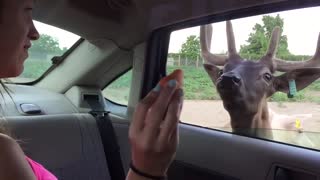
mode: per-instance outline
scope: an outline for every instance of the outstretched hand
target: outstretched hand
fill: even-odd
[[[177,148],[179,139],[178,138],[178,124],[183,102],[183,91],[177,81],[173,79],[168,82],[165,86],[161,87],[158,85],[139,103],[134,114],[133,121],[130,127],[129,136],[132,148],[132,164],[140,171],[155,176],[165,176],[168,169],[175,155]],[[134,173],[130,171],[128,177]]]

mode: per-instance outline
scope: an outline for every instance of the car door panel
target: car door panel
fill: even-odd
[[[275,179],[275,171],[277,167],[284,167],[291,171],[291,174],[298,174],[303,177],[297,179],[305,179],[310,176],[312,178],[320,174],[319,168],[320,164],[320,153],[317,151],[310,150],[279,143],[246,137],[224,132],[212,130],[194,126],[180,124],[180,144],[176,159],[178,162],[193,166],[199,169],[206,170],[221,174],[225,176],[230,176],[239,179],[247,179],[251,180],[260,179]],[[179,171],[184,168],[178,168]]]

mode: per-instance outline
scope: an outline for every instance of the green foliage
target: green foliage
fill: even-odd
[[[198,68],[189,66],[176,67],[178,66],[167,66],[167,72],[168,74],[179,68],[180,69],[184,70],[184,85],[185,99],[192,100],[219,100],[221,99],[218,93],[217,93],[216,89],[208,75],[203,68]],[[318,92],[320,89],[320,81],[316,81],[306,88],[298,92],[297,93],[294,98],[288,98],[286,93],[278,92],[274,94],[274,95],[270,97],[269,101],[277,102],[281,103],[282,102],[316,102],[320,103],[320,93],[314,94],[314,92]]]
[[[33,42],[31,49],[30,47],[30,52],[38,52],[49,54],[55,54],[60,55],[68,49],[64,47],[62,50],[59,45],[59,41],[53,37],[49,35],[45,34],[41,34],[39,39],[38,40]]]
[[[306,88],[306,89],[316,91],[320,91],[320,81],[318,80],[316,81]]]
[[[208,75],[203,68],[198,68],[190,66],[180,66],[182,67],[174,66],[167,66],[167,74],[169,74],[178,68],[184,70],[184,87],[185,99],[190,100],[219,100],[221,99],[216,89]],[[123,104],[127,104],[128,98],[131,82],[132,71],[129,71],[123,75],[115,81],[108,86],[103,92],[106,97],[111,100]],[[279,92],[275,93],[268,101],[280,102],[278,103],[287,102],[316,102],[320,103],[320,97],[310,93],[320,90],[320,81],[316,81],[305,89],[298,92],[294,98],[287,98],[287,94]]]
[[[184,75],[184,85],[185,99],[210,100],[215,100],[220,99],[219,95],[217,94],[216,89],[211,80],[205,71],[201,68],[190,67],[186,66],[181,67],[169,66],[171,67],[167,67],[167,74],[169,74],[178,68],[183,70],[185,72]]]
[[[262,25],[257,23],[254,27],[252,34],[251,32],[247,41],[248,45],[241,45],[240,50],[240,55],[244,58],[253,60],[257,60],[261,58],[266,52],[267,51],[272,32],[275,27],[280,27],[282,34],[283,30],[284,22],[282,18],[278,15],[275,17],[269,16],[267,15],[262,18],[263,23]],[[283,57],[287,58],[290,56],[292,56],[288,49],[288,43],[287,36],[283,35],[281,35],[277,51],[277,56],[279,57]],[[290,60],[294,60],[292,59],[287,59]]]
[[[49,35],[43,34],[41,34],[39,40],[33,42],[32,46],[29,51],[30,52],[29,57],[26,61],[24,65],[24,68],[25,66],[23,73],[18,77],[26,78],[30,78],[30,80],[34,80],[38,78],[52,65],[51,60],[50,60],[52,56],[59,56],[63,54],[63,53],[67,51],[67,48],[65,47],[61,49],[59,43],[59,41],[53,37]]]
[[[196,60],[199,56],[200,58],[200,41],[199,37],[195,36],[196,35],[192,35],[188,37],[185,43],[183,43],[181,48],[180,53],[184,58],[187,58],[191,60]]]
[[[130,88],[131,84],[132,74],[132,70],[129,71],[125,73],[125,74],[121,76],[110,84],[110,85],[107,87],[112,89],[125,88]]]
[[[130,91],[132,75],[132,70],[130,70],[123,75],[118,78],[105,88],[102,92],[104,96],[105,97],[110,100],[117,103],[125,105],[129,104],[128,103],[128,102]]]
[[[24,63],[25,69],[23,72],[20,76],[20,77],[34,79],[34,80],[38,78],[51,66],[51,62],[49,61],[38,59],[29,59]]]
[[[307,99],[306,94],[305,96],[305,91],[300,91],[293,97],[295,98],[289,98],[288,99],[287,94],[281,92],[277,92],[270,97],[269,101],[280,102],[297,102],[306,101]]]
[[[168,58],[171,58],[178,59],[179,57],[180,56],[182,55],[179,53],[168,53]]]
[[[282,32],[283,32],[284,22],[284,21],[279,15],[278,13],[276,17],[269,16],[267,15],[263,16],[262,20],[263,22],[263,29],[265,29],[266,35],[269,39],[270,38],[273,30],[276,26],[280,27],[281,31]]]

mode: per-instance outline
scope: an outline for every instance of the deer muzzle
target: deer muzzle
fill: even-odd
[[[242,83],[241,77],[238,75],[234,73],[224,73],[226,74],[222,74],[220,78],[218,79],[217,83],[217,87],[219,91],[231,91],[238,90]]]

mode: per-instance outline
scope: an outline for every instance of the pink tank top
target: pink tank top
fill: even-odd
[[[26,159],[31,167],[37,179],[38,180],[57,180],[57,178],[51,173],[47,170],[41,165],[38,163],[27,157],[26,158]]]

